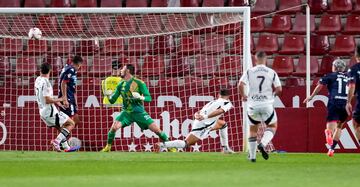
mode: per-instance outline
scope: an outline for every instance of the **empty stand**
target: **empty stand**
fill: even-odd
[[[297,76],[306,76],[306,56],[301,56],[299,59],[298,64],[295,68],[295,72],[293,74]],[[315,56],[311,56],[310,59],[310,74],[313,75],[317,74],[319,70],[318,58]]]
[[[308,3],[310,7],[310,10],[311,14],[320,14],[324,12],[328,9],[328,5],[327,0],[326,1],[322,0],[308,0]]]
[[[352,14],[347,16],[347,20],[343,31],[344,34],[353,34],[355,35],[359,33],[360,31],[360,15]]]
[[[173,32],[179,31],[186,30],[189,28],[188,25],[188,21],[186,16],[181,14],[170,14],[164,22],[164,28],[166,31]]]
[[[145,54],[149,51],[150,45],[149,38],[147,37],[144,37],[140,38],[129,38],[128,41],[128,47],[127,51],[128,55],[141,55]]]
[[[330,43],[327,35],[311,35],[310,44],[310,50],[312,55],[323,55],[327,53],[330,49]]]
[[[97,0],[76,0],[76,6],[79,7],[97,7]]]
[[[137,32],[136,31],[136,18],[133,16],[124,15],[120,15],[115,18],[115,22],[113,26],[114,32],[121,35],[126,35]]]
[[[183,7],[198,7],[199,5],[199,1],[197,0],[180,0],[180,6]]]
[[[277,35],[271,34],[263,34],[259,36],[258,42],[256,46],[256,51],[263,51],[269,54],[272,54],[277,52],[279,48],[278,39]]]
[[[20,57],[16,60],[15,75],[20,76],[31,76],[35,75],[35,74],[37,70],[36,61],[36,57],[32,56],[28,57]]]
[[[111,74],[112,70],[112,57],[110,56],[95,56],[93,59],[93,65],[90,67],[89,76],[99,77],[112,75]]]
[[[23,53],[29,55],[40,55],[46,53],[47,53],[48,50],[47,45],[47,41],[45,40],[28,40],[27,50]]]
[[[13,18],[13,22],[11,26],[11,32],[18,35],[22,35],[27,36],[29,29],[35,27],[35,25],[33,21],[33,17],[31,16],[24,16],[18,15]]]
[[[154,34],[162,32],[163,29],[162,24],[161,17],[158,15],[146,15],[142,16],[141,20],[137,22],[138,24],[138,29],[141,33],[146,34]]]
[[[99,41],[97,40],[81,40],[79,44],[79,46],[76,50],[77,53],[81,53],[83,55],[92,55],[98,52],[99,50]]]
[[[53,32],[57,30],[59,26],[57,18],[55,15],[39,15],[38,18],[36,26],[42,31],[42,35],[45,36],[51,36],[55,34],[57,33],[55,32]]]
[[[152,0],[151,3],[151,7],[167,7],[168,5],[168,4],[167,0]]]
[[[219,76],[240,76],[242,71],[242,61],[241,56],[223,56],[220,62],[218,73]]]
[[[253,13],[259,14],[270,13],[275,11],[276,9],[276,1],[274,0],[257,0],[257,1],[254,8],[252,10]]]
[[[224,0],[203,0],[202,2],[202,6],[205,7],[223,7],[224,5]]]
[[[182,76],[189,75],[191,72],[191,66],[193,62],[193,60],[188,56],[173,56],[171,60],[170,61],[169,65],[167,68],[167,73],[165,73],[169,76]]]
[[[188,36],[183,36],[180,40],[180,44],[177,48],[179,49],[177,51],[182,54],[192,55],[195,54],[199,53],[201,49],[201,45],[200,36],[198,35],[190,35]]]
[[[305,34],[306,32],[306,15],[302,14],[297,14],[295,18],[295,22],[293,26],[291,31],[289,32],[296,34]],[[316,27],[315,22],[315,15],[310,15],[310,32],[314,32]]]
[[[157,56],[145,56],[144,58],[144,62],[141,69],[141,75],[144,76],[160,76],[164,74],[165,70],[165,66],[164,57],[159,55],[155,55]]]
[[[318,73],[318,76],[323,76],[328,73],[332,72],[332,64],[333,62],[336,58],[334,56],[326,55],[327,56],[323,56],[323,58],[322,58]]]
[[[319,26],[318,33],[321,34],[327,35],[334,34],[340,31],[341,31],[341,24],[340,15],[330,15],[326,14],[321,17],[321,21]]]
[[[196,58],[194,65],[194,73],[198,76],[207,76],[214,75],[217,71],[217,57],[212,55],[197,55]]]
[[[101,0],[100,6],[103,7],[122,7],[122,0]]]
[[[255,16],[251,18],[251,32],[260,32],[264,31],[265,27],[265,24],[264,17],[260,16]]]
[[[111,21],[109,16],[103,15],[91,15],[89,18],[89,20],[87,28],[88,32],[93,35],[100,35],[105,34],[110,32],[111,28]]]
[[[51,0],[50,6],[53,7],[70,7],[71,5],[71,1],[69,0]]]
[[[153,47],[151,48],[151,52],[154,54],[169,54],[169,53],[174,51],[175,47],[174,37],[171,35],[159,35],[154,37]]]
[[[126,0],[126,7],[147,7],[148,5],[148,1],[146,0]]]
[[[273,16],[271,26],[268,28],[266,28],[266,31],[279,34],[282,33],[289,32],[292,26],[291,19],[290,15],[283,15],[275,14],[277,15]]]
[[[76,35],[83,32],[84,22],[83,17],[78,15],[65,15],[64,18],[64,20],[62,24],[62,28],[63,34],[68,35]]]
[[[284,39],[283,45],[281,50],[279,52],[280,54],[291,55],[295,55],[300,53],[304,53],[305,49],[305,45],[304,38],[302,35],[286,35]]]
[[[20,5],[20,0],[0,0],[0,7],[20,7],[21,3]]]
[[[349,55],[353,54],[356,45],[354,37],[351,35],[339,35],[337,36],[336,37],[335,43],[334,45],[330,52],[331,55],[339,55],[337,56]]]
[[[278,74],[280,76],[288,76],[292,74],[294,70],[294,66],[293,57],[289,56],[275,56],[272,67],[273,71],[274,69]]]
[[[46,1],[44,0],[25,0],[24,3],[24,7],[46,7]],[[11,1],[13,0],[9,0]]]
[[[23,51],[23,41],[20,39],[7,38],[3,38],[1,42],[0,49],[0,55],[7,55],[13,56],[19,54]]]
[[[219,35],[213,34],[211,35],[206,35],[204,38],[202,49],[202,52],[208,54],[220,53],[225,51],[225,38],[223,35]]]
[[[330,10],[329,8],[328,13],[337,14],[346,14],[351,11],[352,11],[352,0],[332,0],[330,7]]]
[[[279,10],[281,14],[294,14],[298,12],[301,12],[302,8],[301,6],[302,2],[301,0],[279,0]]]
[[[74,48],[75,45],[73,41],[65,40],[53,40],[55,41],[50,41],[50,49],[52,54],[56,55],[71,54],[69,53],[73,52]]]
[[[106,39],[104,42],[104,46],[102,52],[102,53],[110,55],[118,55],[123,53],[125,48],[124,40],[123,38],[120,38],[116,39]]]

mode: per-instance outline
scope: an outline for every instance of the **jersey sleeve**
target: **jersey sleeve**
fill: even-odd
[[[319,81],[320,84],[323,85],[328,85],[329,81],[329,77],[330,76],[326,75],[322,77]]]
[[[44,97],[48,96],[52,96],[50,92],[51,87],[50,82],[43,82],[42,85],[41,90],[42,88],[41,92],[42,90],[42,94]]]
[[[348,74],[348,84],[354,84],[356,80],[355,78],[357,73],[355,72],[357,72],[355,66],[354,66],[350,68]]]
[[[222,109],[226,112],[230,110],[233,106],[231,102],[229,101],[226,102],[225,101],[221,107],[221,109]]]
[[[278,87],[282,86],[281,85],[281,83],[278,75],[275,71],[274,73],[273,82],[275,88]]]
[[[240,82],[242,82],[247,85],[248,85],[249,81],[249,77],[248,73],[250,72],[246,71],[247,72],[243,74],[240,79]]]
[[[144,100],[145,102],[149,102],[153,99],[152,98],[148,89],[145,83],[141,81],[142,82],[137,83],[139,84],[139,88],[140,94],[141,94],[144,96]]]

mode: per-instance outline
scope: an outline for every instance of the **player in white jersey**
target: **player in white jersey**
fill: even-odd
[[[224,153],[232,153],[232,151],[229,147],[228,142],[227,129],[227,125],[224,121],[219,119],[223,114],[231,109],[233,105],[229,99],[230,95],[230,91],[227,89],[221,89],[217,100],[211,101],[204,106],[201,110],[195,113],[194,117],[195,119],[192,125],[192,129],[188,136],[187,136],[185,140],[179,140],[169,141],[157,144],[156,145],[155,150],[158,152],[166,148],[186,148],[207,137],[211,131],[220,129],[220,140],[223,147]]]
[[[273,106],[275,96],[278,96],[282,90],[281,83],[277,74],[275,71],[268,67],[266,67],[266,62],[267,58],[265,52],[260,51],[256,53],[256,66],[251,68],[243,74],[240,80],[238,85],[242,99],[247,105],[247,114],[249,119],[251,123],[250,127],[249,146],[249,157],[250,161],[255,162],[256,160],[256,145],[265,160],[269,158],[268,154],[265,150],[265,146],[271,141],[275,134],[277,127],[277,116],[275,110]],[[265,123],[267,127],[262,138],[258,146],[256,140],[258,128],[261,123]],[[245,87],[248,88],[248,95],[245,91]]]
[[[51,142],[53,146],[56,151],[61,152],[61,148],[60,144],[62,144],[65,152],[69,152],[76,151],[80,147],[70,147],[67,142],[67,138],[69,137],[71,131],[75,126],[74,121],[65,114],[59,111],[55,104],[61,106],[60,102],[64,100],[61,98],[54,98],[53,93],[53,89],[49,80],[51,69],[51,65],[47,63],[43,63],[41,66],[41,75],[36,79],[35,84],[35,91],[41,119],[45,122],[48,127],[53,127],[60,131],[60,132],[56,139],[52,140]]]

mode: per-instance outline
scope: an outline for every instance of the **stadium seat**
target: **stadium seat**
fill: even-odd
[[[195,60],[194,67],[194,73],[198,76],[205,76],[214,75],[217,71],[217,57],[213,55],[198,55]]]
[[[265,21],[264,17],[260,16],[253,16],[251,19],[251,32],[260,32],[264,31],[265,27]]]
[[[228,6],[246,6],[247,4],[245,1],[247,0],[228,0]]]
[[[180,0],[180,6],[183,7],[198,7],[199,5],[199,1],[197,0]]]
[[[323,58],[322,58],[318,73],[317,75],[320,76],[322,76],[328,73],[332,72],[332,64],[333,62],[336,58],[334,56],[326,55],[327,56],[323,56]]]
[[[215,78],[211,78],[209,81],[208,85],[211,86],[215,85],[218,86],[229,87],[229,81],[227,77],[213,77]]]
[[[148,5],[148,1],[146,0],[126,0],[126,7],[147,7]]]
[[[76,53],[80,53],[83,56],[92,55],[98,52],[100,47],[99,46],[99,41],[97,40],[81,40],[79,45],[77,49],[76,48]]]
[[[55,15],[39,15],[38,18],[36,26],[42,31],[42,35],[45,36],[56,36],[57,34],[57,32],[53,32],[57,30],[59,26],[57,18]]]
[[[107,76],[111,75],[112,69],[112,57],[110,56],[95,56],[93,59],[93,63],[91,67],[88,75],[91,77],[100,77]]]
[[[252,9],[252,13],[259,14],[270,13],[276,11],[276,1],[274,0],[257,0],[257,1],[254,8]]]
[[[347,19],[343,32],[345,34],[353,34],[355,35],[359,33],[360,31],[360,15],[351,14],[353,15],[347,15]]]
[[[310,50],[312,55],[323,55],[327,53],[328,53],[329,49],[330,49],[330,45],[329,40],[327,35],[311,35],[310,42]]]
[[[203,0],[202,3],[202,7],[224,7],[224,0]]]
[[[134,33],[136,33],[136,19],[134,16],[126,15],[120,15],[115,18],[115,22],[113,26],[114,32],[121,35],[126,35]]]
[[[277,52],[279,48],[278,39],[277,35],[271,34],[263,34],[259,36],[258,42],[256,46],[256,51],[263,51],[269,54],[272,54]]]
[[[225,37],[222,35],[210,34],[212,35],[207,35],[205,36],[202,44],[203,44],[202,48],[202,52],[208,54],[216,54],[224,52],[225,50],[226,43],[225,42]]]
[[[166,74],[169,76],[182,76],[189,75],[191,71],[192,60],[191,57],[187,56],[173,56],[171,60],[170,61],[169,65],[166,70]]]
[[[153,47],[151,49],[151,53],[154,54],[169,54],[169,53],[174,51],[175,47],[174,37],[171,35],[159,35],[154,37]]]
[[[104,42],[104,46],[102,50],[103,55],[104,54],[111,55],[116,55],[123,54],[124,52],[125,47],[124,40],[123,38],[120,38],[116,39],[106,39]]]
[[[164,56],[158,55],[154,56],[145,56],[144,58],[144,62],[141,69],[141,76],[159,76],[163,75],[165,71],[165,67]]]
[[[281,15],[277,14],[273,16],[271,26],[268,28],[266,28],[267,33],[268,32],[277,33],[277,34],[289,32],[292,26],[291,20],[291,16],[289,15]]]
[[[8,17],[4,15],[0,15],[0,20],[1,24],[0,25],[0,29],[2,32],[6,32],[10,30],[10,23],[8,21],[9,18]]]
[[[28,34],[29,29],[34,27],[35,25],[32,16],[16,16],[14,17],[13,18],[13,22],[11,26],[11,32],[16,34],[21,35],[27,36]]]
[[[137,75],[139,71],[140,73],[140,69],[138,65],[139,65],[139,61],[138,57],[134,56],[125,56],[123,55],[119,57],[118,60],[121,65],[131,64],[134,65],[136,73]]]
[[[111,29],[111,21],[109,16],[103,15],[92,15],[89,17],[89,21],[87,27],[87,31],[92,35],[103,35],[109,33]]]
[[[324,12],[326,12],[326,11],[328,7],[328,5],[327,0],[323,1],[325,0],[308,0],[308,3],[310,7],[310,10],[311,14],[320,14]]]
[[[183,78],[185,87],[188,87],[196,89],[197,88],[202,87],[204,83],[202,78],[195,76],[187,76]]]
[[[276,71],[279,76],[288,76],[292,74],[294,70],[294,66],[293,57],[289,56],[275,56],[272,67],[272,69]]]
[[[306,56],[301,56],[299,59],[298,64],[295,68],[295,73],[294,71],[293,75],[298,76],[306,76]],[[310,59],[310,74],[313,75],[317,74],[319,70],[318,58],[315,56],[311,56]]]
[[[356,45],[355,41],[354,36],[350,35],[338,35],[337,37],[336,35],[335,43],[330,52],[331,55],[345,56],[345,55],[349,56],[350,55],[354,52]]]
[[[187,36],[183,36],[180,40],[180,45],[176,47],[179,49],[177,50],[180,54],[191,55],[199,53],[201,49],[201,45],[200,36],[198,35],[189,35]]]
[[[10,70],[10,62],[8,57],[4,56],[0,56],[0,72],[2,72],[2,74],[0,74],[0,78],[2,76],[5,76]]]
[[[222,56],[220,63],[218,72],[218,76],[240,76],[242,71],[242,61],[241,56],[224,56],[223,58]]]
[[[279,54],[290,55],[295,55],[300,53],[304,53],[305,47],[304,37],[301,35],[286,35],[284,39],[283,45],[281,51],[280,49]]]
[[[214,17],[213,16],[215,15],[205,14],[198,14],[195,18],[194,27],[196,28],[200,28],[202,29],[198,29],[191,32],[194,34],[200,34],[209,33],[213,31],[216,28],[211,25],[213,25],[213,21],[212,21]]]
[[[97,0],[77,0],[76,2],[76,6],[79,7],[97,7]]]
[[[128,41],[128,45],[127,54],[130,55],[143,55],[147,53],[150,47],[150,43],[149,38],[145,37],[141,37],[143,38],[130,38]]]
[[[74,48],[75,45],[73,41],[65,40],[52,40],[54,41],[50,41],[50,48],[51,54],[56,55],[60,55],[60,56],[64,54],[71,54],[73,52]]]
[[[167,7],[168,5],[168,1],[166,0],[152,0],[151,3],[151,7]]]
[[[167,87],[171,86],[169,87],[179,86],[181,85],[177,77],[171,77],[169,78],[159,79],[157,86],[163,87]]]
[[[326,12],[333,14],[346,14],[351,11],[352,11],[352,0],[332,0],[330,7],[330,9]]]
[[[294,34],[305,34],[306,32],[306,15],[302,14],[297,14],[295,18],[295,22],[291,31],[290,32]],[[314,32],[316,27],[315,22],[315,15],[310,15],[310,32]]]
[[[68,35],[75,35],[79,34],[83,32],[84,22],[83,17],[78,15],[65,15],[64,18],[64,20],[62,24],[62,30],[63,34]]]
[[[50,6],[53,7],[71,7],[71,0],[51,0]]]
[[[0,0],[0,7],[19,7],[21,6],[20,1],[21,0]]]
[[[139,22],[137,22],[139,32],[143,34],[155,34],[159,33],[163,31],[161,19],[160,15],[143,15]],[[149,22],[152,25],[150,26],[149,27]]]
[[[164,27],[166,31],[170,32],[174,32],[178,31],[187,30],[189,28],[188,25],[188,21],[186,16],[181,14],[170,14],[164,22]]]
[[[21,53],[23,50],[23,41],[20,39],[7,38],[3,38],[0,47],[0,55],[13,56],[14,56]]]
[[[46,7],[46,1],[44,0],[25,0],[24,3],[24,7]]]
[[[321,20],[318,31],[316,32],[319,34],[329,35],[332,34],[337,34],[335,33],[341,31],[341,22],[340,15],[328,15],[326,14],[321,17]]]
[[[230,45],[230,49],[229,53],[234,54],[241,54],[243,50],[243,38],[241,34],[237,34],[234,39],[232,44]],[[250,50],[253,51],[254,51],[254,39],[252,35],[251,34],[250,45]]]
[[[101,0],[100,6],[103,7],[122,7],[122,0]]]
[[[294,14],[298,12],[301,12],[302,8],[301,6],[302,2],[302,0],[279,0],[279,10],[277,11],[282,11],[279,13],[284,14]],[[286,9],[288,10],[285,10]]]
[[[37,70],[36,61],[37,61],[36,58],[37,57],[31,56],[27,57],[21,57],[17,58],[16,63],[15,71],[15,75],[20,76],[31,76],[35,75],[35,74]]]
[[[224,25],[218,26],[216,28],[216,32],[219,34],[234,34],[239,32],[242,28],[240,23],[238,22],[236,23],[232,23]],[[232,15],[229,15],[221,14],[220,17],[223,20],[233,20]],[[225,17],[227,18],[224,18]],[[252,32],[252,29],[251,30]]]
[[[32,40],[28,40],[27,50],[24,53],[24,54],[33,56],[37,55],[41,55],[47,53],[48,49],[47,45],[47,41],[45,40],[36,40],[30,39]]]
[[[353,13],[360,13],[360,0],[355,0],[354,3],[354,8]]]
[[[306,85],[302,82],[304,82],[303,79],[296,77],[287,77],[285,81],[285,87],[294,87],[303,86]]]

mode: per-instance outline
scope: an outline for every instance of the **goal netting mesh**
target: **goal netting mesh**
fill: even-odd
[[[81,121],[72,133],[73,137],[79,138],[82,142],[82,151],[98,151],[106,144],[107,133],[115,117],[119,112],[119,108],[106,106],[102,104],[103,96],[100,82],[110,75],[112,61],[117,60],[123,64],[134,64],[137,68],[136,75],[147,84],[153,99],[150,103],[145,104],[146,109],[150,115],[172,140],[183,139],[188,135],[193,117],[193,113],[201,109],[207,102],[216,98],[220,87],[228,87],[232,92],[231,98],[234,108],[221,117],[229,124],[229,144],[234,151],[241,151],[243,147],[243,121],[241,103],[236,86],[243,70],[243,13],[233,13],[186,13],[90,14],[57,14],[53,13],[31,14],[0,14],[0,127],[0,150],[51,150],[49,142],[59,133],[54,129],[49,129],[40,118],[34,90],[34,82],[39,73],[39,66],[43,61],[52,64],[53,70],[51,77],[55,97],[58,93],[58,74],[65,65],[71,63],[71,59],[75,54],[83,56],[84,62],[78,73],[77,90],[78,111]],[[158,142],[156,135],[147,130],[142,132],[136,124],[118,131],[114,143],[115,150],[124,151],[149,151],[154,144]],[[220,151],[219,131],[213,131],[209,137],[186,151]],[[36,40],[27,38],[29,28],[38,27],[42,32],[42,39]]]

